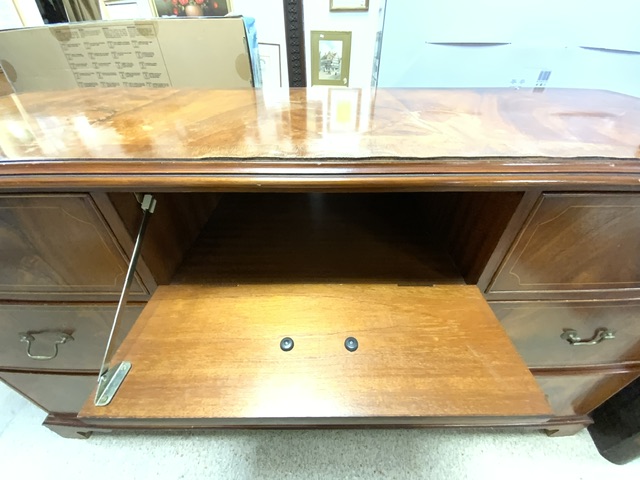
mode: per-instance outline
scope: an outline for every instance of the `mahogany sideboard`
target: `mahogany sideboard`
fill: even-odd
[[[311,90],[81,90],[2,96],[0,102],[0,379],[49,412],[44,424],[62,435],[83,437],[92,432],[127,428],[316,427],[375,426],[519,426],[568,435],[590,424],[589,412],[640,375],[640,153],[640,99],[604,91],[550,89],[534,92],[505,89],[455,90]],[[94,403],[97,379],[142,213],[136,194],[153,194],[158,204],[151,215],[117,336],[113,361],[130,361],[131,369],[107,406]]]

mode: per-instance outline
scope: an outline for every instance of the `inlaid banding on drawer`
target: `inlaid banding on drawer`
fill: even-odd
[[[530,367],[601,365],[624,362],[640,361],[640,301],[551,301],[529,302],[491,302],[490,304],[520,354]]]
[[[604,194],[567,194],[545,193],[541,197],[504,259],[487,290],[490,299],[502,300],[551,299],[635,298],[640,291],[640,274],[637,241],[640,235],[640,196],[636,193]]]
[[[0,336],[0,369],[21,369],[66,371],[71,370],[98,371],[116,309],[116,305],[55,305],[3,304],[0,309],[0,329],[4,332]],[[142,306],[127,306],[119,341],[123,338],[142,310]]]
[[[127,256],[90,194],[79,193],[75,194],[46,194],[2,195],[0,201],[0,299],[8,301],[117,301],[127,269]],[[145,300],[150,290],[137,274],[131,288],[135,299]]]

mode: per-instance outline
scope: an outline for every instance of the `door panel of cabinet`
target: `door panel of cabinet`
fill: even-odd
[[[640,194],[544,194],[536,205],[491,283],[488,289],[489,299],[528,298],[570,298],[627,296],[640,294],[640,202]]]
[[[0,197],[0,294],[0,300],[33,300],[37,299],[56,300],[117,300],[127,269],[127,260],[89,194],[65,194],[61,195],[4,195]],[[132,299],[142,299],[147,297],[149,292],[137,276],[132,285]]]
[[[100,366],[116,310],[116,305],[32,305],[3,305],[0,312],[0,368],[12,368],[40,370],[73,370],[98,371]],[[124,313],[116,342],[120,343],[141,311],[143,306],[128,306]]]
[[[490,304],[518,351],[529,367],[597,365],[640,360],[640,301],[591,301],[542,301],[540,302],[491,302]],[[566,333],[572,329],[577,339],[570,341]],[[590,341],[595,344],[590,345],[578,344]]]
[[[586,415],[639,376],[638,372],[608,374],[598,373],[590,373],[571,375],[533,375],[544,393],[556,416]]]

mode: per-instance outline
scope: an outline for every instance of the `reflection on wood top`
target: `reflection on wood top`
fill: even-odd
[[[0,140],[4,159],[117,158],[144,159],[195,158],[277,158],[298,159],[395,157],[401,160],[446,157],[595,157],[640,158],[640,99],[602,91],[559,89],[535,93],[510,89],[446,90],[407,89],[368,91],[326,89],[266,91],[242,90],[82,90],[45,92],[0,98],[0,120],[5,131]]]
[[[0,98],[0,190],[15,191],[33,190],[62,191],[112,188],[153,191],[238,190],[403,190],[419,188],[523,188],[528,187],[639,188],[640,180],[640,98],[602,91],[559,89],[537,93],[507,89],[428,89],[363,90],[314,87],[310,89],[257,90],[93,89],[13,95]]]

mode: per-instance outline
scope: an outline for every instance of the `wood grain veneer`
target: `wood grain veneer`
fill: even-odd
[[[638,239],[640,235],[640,194],[552,194],[546,193],[539,200],[488,288],[488,299],[529,299],[612,298],[637,297],[640,290],[640,256],[638,252]]]
[[[616,301],[558,301],[512,302],[490,302],[491,307],[502,324],[519,352],[530,367],[560,367],[606,365],[628,362],[640,362],[640,300]],[[573,346],[561,338],[564,329],[574,329],[582,339],[590,339],[597,328],[607,328],[615,333],[615,338],[603,341],[597,345],[585,346]]]
[[[90,399],[80,412],[80,417],[131,419],[188,418],[216,419],[222,423],[252,422],[259,418],[275,424],[287,422],[287,417],[312,424],[319,418],[483,416],[544,416],[550,411],[539,389],[475,286],[401,287],[390,285],[259,285],[220,287],[193,284],[160,286],[116,354],[115,361],[128,360],[134,366],[111,404],[106,407],[95,407]],[[361,344],[356,352],[348,352],[342,344],[347,336],[356,336]],[[283,336],[293,337],[296,346],[289,352],[280,351],[279,342]]]
[[[608,92],[564,89],[533,93],[506,89],[448,90],[381,90],[364,93],[356,131],[332,133],[322,126],[331,123],[331,109],[325,107],[319,90],[244,91],[176,90],[79,90],[56,93],[35,93],[0,98],[0,117],[25,135],[4,134],[0,140],[2,173],[0,188],[79,188],[80,184],[94,188],[197,189],[393,188],[397,189],[470,186],[493,187],[573,184],[634,186],[640,176],[640,131],[640,99]],[[393,176],[412,174],[413,180]]]
[[[173,279],[173,283],[230,284],[263,283],[382,283],[461,284],[463,280],[452,261],[433,233],[427,217],[422,215],[412,196],[399,194],[372,195],[314,194],[228,194],[223,197],[197,241]]]
[[[524,194],[520,192],[444,192],[416,194],[413,198],[418,210],[414,217],[416,221],[426,219],[435,236],[441,239],[468,284],[478,284],[480,275],[484,272],[491,257],[496,250],[498,244],[505,235],[505,231],[516,211],[521,207]]]
[[[128,256],[121,248],[93,199],[87,194],[22,194],[24,195],[0,195],[0,300],[114,301],[118,299],[127,268]],[[142,300],[148,298],[149,290],[137,274],[132,285],[131,300]]]
[[[87,371],[94,372],[99,370],[116,310],[116,305],[102,304],[0,304],[0,369],[14,369]],[[73,340],[59,346],[57,357],[50,360],[35,360],[28,357],[26,343],[19,341],[22,332],[32,334],[34,338],[29,351],[34,355],[51,356],[54,352],[53,342],[58,338],[56,333],[63,332],[72,336]],[[143,308],[139,305],[130,305],[126,308],[115,342],[121,342]]]
[[[142,248],[142,258],[157,283],[164,284],[169,283],[176,270],[183,260],[186,253],[192,245],[220,199],[220,194],[154,194],[157,205],[146,232]],[[123,236],[135,240],[142,217],[142,211],[134,193],[110,193],[105,200],[117,214],[126,230]],[[130,252],[134,246],[130,239],[128,244],[123,238],[122,243],[127,245]],[[103,212],[109,209],[105,206],[101,205]],[[118,224],[115,219],[112,224]]]
[[[53,412],[60,413],[75,413],[79,411],[83,403],[97,382],[97,373],[84,375],[47,374],[32,372],[10,372],[0,371],[0,380],[5,383],[49,413]]]
[[[639,372],[603,374],[585,371],[580,374],[559,376],[543,375],[536,375],[536,380],[547,396],[548,400],[552,407],[555,415],[561,416],[566,415],[585,415],[589,413],[621,389],[638,377]]]

